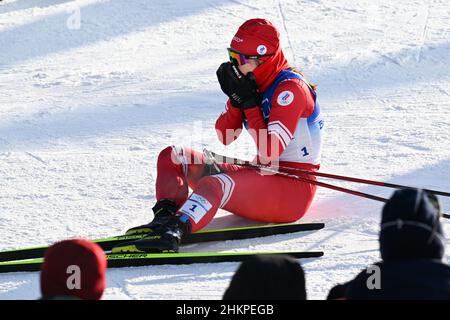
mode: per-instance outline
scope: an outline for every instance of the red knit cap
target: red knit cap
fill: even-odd
[[[61,241],[53,245],[46,251],[43,264],[41,270],[41,292],[44,297],[55,296],[74,296],[88,300],[99,300],[101,297],[106,286],[106,279],[105,275],[107,266],[106,256],[100,246],[87,240],[79,239]],[[73,282],[69,278],[75,275],[74,267],[69,267],[73,265],[80,275],[79,288],[69,285]]]
[[[257,18],[248,20],[240,26],[236,34],[231,41],[230,47],[235,50],[246,55],[266,55],[270,54],[270,56],[260,57],[264,62],[253,71],[258,88],[262,92],[267,89],[277,76],[281,70],[289,68],[289,64],[284,55],[280,45],[280,35],[278,31],[272,23],[264,19]]]
[[[243,24],[239,28],[231,42],[230,47],[241,53],[248,55],[259,55],[274,54],[276,53],[280,43],[280,35],[278,31],[272,23],[264,19],[249,19]]]

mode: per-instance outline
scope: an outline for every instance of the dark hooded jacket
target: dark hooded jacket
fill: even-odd
[[[376,287],[375,268],[369,268],[361,272],[355,279],[344,285],[345,289],[341,290],[347,299],[450,299],[450,268],[443,260],[445,253],[445,241],[440,220],[440,208],[438,200],[434,195],[428,194],[422,190],[409,189],[396,191],[383,208],[380,235],[379,234],[380,251],[383,261],[376,264],[379,268],[379,281]]]

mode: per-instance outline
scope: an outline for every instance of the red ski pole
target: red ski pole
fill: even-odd
[[[327,178],[340,180],[353,182],[372,185],[397,189],[413,189],[414,187],[396,184],[390,183],[371,180],[365,179],[346,176],[339,175],[327,173],[310,171],[293,168],[280,166],[280,169],[291,170],[296,171],[300,173],[308,174],[322,177]],[[442,191],[427,189],[422,189],[425,191],[432,194],[448,197],[450,197],[450,193]]]
[[[375,181],[336,175],[293,168],[280,166],[276,168],[254,164],[252,162],[234,158],[219,155],[205,149],[204,152],[206,158],[224,163],[230,163],[244,166],[256,169],[267,170],[272,173],[298,179],[302,181],[338,191],[386,203],[388,199],[370,194],[345,188],[295,175],[279,171],[276,169],[282,169],[294,171],[298,173],[319,176],[329,178],[362,183],[399,189],[412,189],[412,187],[397,185]],[[444,192],[425,189],[425,191],[440,195]],[[450,215],[444,213],[441,215],[445,218],[450,219]]]
[[[321,172],[317,172],[284,166],[277,166],[278,169],[293,171],[300,174],[306,174],[321,177],[333,179],[353,182],[372,185],[397,189],[413,189],[416,187],[407,186],[403,185],[384,182],[377,181],[366,179],[333,174]],[[210,153],[217,159],[223,159],[225,163],[232,163],[241,165],[245,166],[250,165],[255,165],[261,167],[266,167],[266,166],[254,164],[249,161],[246,161],[234,158],[219,155],[212,152]],[[450,192],[446,192],[442,191],[427,189],[422,189],[425,191],[432,194],[448,197],[450,197]]]

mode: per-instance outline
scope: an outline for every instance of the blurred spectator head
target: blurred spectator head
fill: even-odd
[[[223,297],[223,300],[306,300],[305,275],[303,269],[296,259],[288,256],[283,256],[261,255],[252,257],[242,263],[234,275]]]
[[[342,300],[346,299],[346,293],[347,283],[343,284],[339,284],[333,287],[329,292],[327,296],[326,300]]]
[[[398,260],[403,259],[443,259],[445,248],[442,227],[440,221],[440,205],[436,196],[419,189],[397,190],[384,206],[382,213],[381,229],[379,239],[381,256],[384,261]]]
[[[79,239],[73,239],[60,242],[53,245],[46,251],[40,277],[41,287],[41,293],[44,298],[59,297],[74,297],[85,300],[100,300],[106,285],[106,273],[107,263],[105,254],[102,249],[98,245],[87,240]]]

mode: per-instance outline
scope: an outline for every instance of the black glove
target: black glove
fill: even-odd
[[[256,82],[253,73],[249,72],[246,76],[235,65],[230,62],[226,62],[221,64],[216,73],[219,82],[222,90],[230,99],[231,104],[235,107],[243,109],[250,108],[260,105],[261,101],[261,96],[257,88]]]

